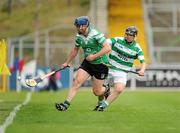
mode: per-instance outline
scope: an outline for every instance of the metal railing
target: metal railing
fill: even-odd
[[[180,52],[179,48],[180,44],[180,40],[178,35],[180,31],[180,19],[178,16],[180,15],[180,11],[179,7],[180,5],[180,1],[176,0],[169,1],[167,0],[143,0],[144,11],[144,15],[146,30],[149,48],[149,52],[152,64],[163,63],[170,64],[168,63],[176,64],[180,64],[180,60],[176,60],[177,53]],[[164,59],[167,58],[169,59]]]

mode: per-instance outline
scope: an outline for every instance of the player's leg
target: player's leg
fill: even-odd
[[[75,79],[73,83],[73,87],[71,88],[70,89],[66,100],[70,102],[71,102],[71,101],[75,95],[76,95],[77,91],[85,81],[89,78],[89,74],[84,70],[80,68],[77,72],[77,74]]]
[[[112,102],[116,100],[125,87],[125,85],[121,83],[116,83],[114,87],[114,89],[111,93],[104,102],[103,100],[100,106],[99,104],[99,106],[96,111],[103,111],[107,106],[108,108],[108,105],[112,103]]]
[[[104,99],[105,94],[107,96],[109,94],[110,90],[110,88],[107,90],[105,86],[103,88],[104,81],[107,77],[108,73],[108,67],[103,64],[97,64],[92,67],[94,68],[92,73],[93,77],[93,92],[97,97],[98,95],[98,103],[94,110],[96,110],[101,103]],[[106,86],[108,86],[107,84]]]
[[[117,98],[124,89],[125,88],[125,84],[121,83],[115,83],[114,85],[114,89],[113,89],[111,94],[107,97],[106,101],[109,105],[110,104],[116,99],[117,99]]]
[[[67,110],[67,109],[70,105],[70,103],[76,94],[81,85],[88,79],[89,75],[86,71],[81,68],[77,71],[77,73],[76,77],[73,83],[73,85],[69,90],[66,100],[65,99],[64,103],[62,103],[56,104],[56,108],[61,111]]]
[[[112,93],[107,97],[108,98],[104,101],[103,101],[97,110],[98,111],[102,111],[110,104],[116,99],[117,99],[117,98],[123,90],[125,88],[127,80],[127,73],[123,72],[115,71],[110,71],[109,74],[112,75],[114,82],[114,90],[110,92]]]
[[[104,81],[103,86],[103,90],[105,90],[104,94],[99,96],[98,97],[98,102],[96,106],[93,110],[94,111],[96,111],[100,105],[101,105],[103,101],[107,99],[107,98],[110,94],[111,93],[110,90],[109,79],[108,78]],[[109,77],[109,76],[108,75],[108,77]]]
[[[104,80],[93,78],[93,91],[94,95],[99,96],[103,95],[105,91],[105,89],[106,88],[102,87],[104,82]]]

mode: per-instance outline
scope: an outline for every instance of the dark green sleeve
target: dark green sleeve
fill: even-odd
[[[78,38],[76,35],[75,43],[76,42],[75,46],[78,47],[82,46],[81,45],[81,41],[82,42],[79,36]]]
[[[138,58],[140,62],[140,63],[144,63],[145,62],[144,53],[141,51],[139,51],[138,54]]]
[[[112,43],[112,48],[116,42],[115,38],[112,38],[110,39]]]

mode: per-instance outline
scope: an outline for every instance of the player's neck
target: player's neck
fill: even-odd
[[[135,40],[134,40],[130,42],[129,43],[125,37],[125,42],[129,45],[130,45],[134,44]]]

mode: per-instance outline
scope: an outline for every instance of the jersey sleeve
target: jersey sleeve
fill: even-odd
[[[115,37],[113,38],[107,39],[108,42],[111,46],[112,48],[118,40],[118,39],[122,39],[119,37]]]
[[[137,54],[138,58],[138,60],[141,62],[139,63],[144,63],[145,61],[144,53],[143,52],[140,46],[138,44],[138,49],[139,49]]]
[[[81,41],[80,37],[76,36],[75,41],[75,45],[76,47],[80,47],[81,45]]]
[[[112,46],[112,42],[110,38],[106,39],[106,40],[110,46]]]
[[[95,40],[96,39],[98,43],[102,45],[106,40],[106,38],[103,33],[99,33],[95,36]]]

